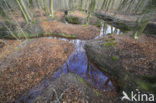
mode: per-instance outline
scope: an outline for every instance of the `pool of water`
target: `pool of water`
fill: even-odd
[[[111,81],[108,77],[104,75],[104,73],[99,70],[95,65],[88,61],[88,60],[84,46],[87,40],[78,40],[80,39],[71,40],[59,38],[54,38],[57,39],[67,41],[74,44],[75,45],[75,49],[74,50],[67,60],[62,66],[62,67],[58,69],[58,71],[53,74],[52,78],[56,79],[57,78],[62,74],[73,73],[79,76],[85,80],[88,84],[95,88],[101,90],[99,91],[104,91],[113,90],[114,88],[114,87]],[[97,39],[104,36],[104,35],[113,34],[122,34],[122,32],[118,29],[112,26],[107,24],[104,22],[102,22],[101,25],[101,29],[98,36],[93,39]]]
[[[73,73],[79,76],[85,80],[89,86],[90,86],[103,92],[108,91],[114,90],[115,88],[112,83],[110,79],[101,71],[93,64],[88,60],[84,46],[87,41],[88,40],[78,40],[80,39],[69,40],[64,38],[50,37],[48,38],[51,39],[56,39],[66,41],[74,44],[75,48],[74,50],[63,65],[59,68],[58,69],[54,74],[47,79],[45,79],[37,86],[28,91],[28,92],[25,96],[20,98],[16,101],[21,102],[23,101],[27,103],[31,103],[33,99],[39,95],[51,82],[52,81],[60,77],[62,74]],[[111,33],[116,34],[122,34],[122,32],[118,29],[115,28],[110,25],[104,23],[106,22],[102,22],[101,25],[101,30],[99,31],[99,35],[93,39],[97,39],[104,36],[105,35],[107,35]]]

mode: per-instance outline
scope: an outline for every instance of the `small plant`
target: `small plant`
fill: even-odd
[[[113,61],[117,61],[119,58],[116,56],[112,56],[112,59]]]

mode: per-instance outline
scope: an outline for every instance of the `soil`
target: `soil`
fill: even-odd
[[[99,36],[100,30],[100,29],[95,26],[89,25],[84,26],[82,25],[66,24],[61,22],[55,21],[50,22],[44,21],[41,23],[41,25],[44,31],[45,32],[53,34],[67,34],[71,35],[70,34],[75,36],[79,39],[84,39],[86,40],[95,38],[98,34]]]
[[[8,56],[2,59],[1,58],[0,67],[0,93],[0,99],[1,103],[5,103],[12,102],[31,88],[40,83],[42,79],[51,74],[66,61],[67,57],[69,56],[73,49],[73,45],[64,41],[57,40],[46,38],[37,38],[39,39],[34,39],[25,41],[12,53]]]

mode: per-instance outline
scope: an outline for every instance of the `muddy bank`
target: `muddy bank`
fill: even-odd
[[[100,11],[96,11],[98,12],[95,12],[95,14],[97,17],[102,19],[106,21],[112,25],[118,28],[125,30],[136,30],[138,28],[137,19],[139,16],[135,15],[137,16],[124,15],[120,14],[116,14],[109,12],[105,13],[107,12]],[[153,16],[153,18],[151,20],[147,25],[144,31],[144,33],[152,35],[155,35],[156,33],[156,23],[155,16]]]
[[[146,82],[148,77],[155,78],[156,72],[156,56],[155,52],[156,48],[156,38],[146,37],[148,36],[143,35],[138,39],[140,40],[135,40],[129,37],[122,35],[117,36],[113,35],[111,36],[106,36],[103,38],[98,40],[92,41],[94,40],[89,41],[85,46],[87,53],[89,59],[99,66],[102,71],[110,74],[117,82],[119,86],[118,90],[123,91],[129,91],[137,89],[140,89],[144,91],[153,92],[155,91],[154,87],[150,87],[155,85],[152,82],[156,83],[156,81],[150,82]]]
[[[57,40],[45,38],[37,38],[39,39],[34,39],[23,42],[17,49],[6,57],[0,60],[0,92],[0,101],[4,103],[11,102],[12,102],[20,96],[22,95],[28,90],[33,87],[37,84],[41,82],[42,79],[51,74],[59,67],[64,63],[72,51],[73,49],[73,45],[64,41]]]
[[[96,37],[98,34],[99,36],[100,30],[100,29],[94,26],[90,25],[82,26],[84,25],[81,25],[67,24],[60,22],[56,21],[48,22],[45,21],[41,23],[41,25],[45,33],[46,34],[42,34],[46,36],[47,35],[52,35],[57,36],[57,35],[61,37],[71,38],[75,38],[85,40],[92,39]]]
[[[63,75],[59,78],[52,82],[50,84],[37,98],[33,100],[33,103],[45,103],[49,102],[64,103],[96,103],[94,102],[101,103],[105,103],[103,102],[110,103],[120,103],[116,101],[120,98],[116,98],[116,92],[109,92],[103,93],[103,94],[96,90],[89,87],[88,86],[80,77],[70,73],[69,74]],[[23,100],[22,102],[24,102]]]

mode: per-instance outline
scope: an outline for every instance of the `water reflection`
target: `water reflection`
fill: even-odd
[[[108,77],[105,76],[98,68],[88,61],[88,60],[84,47],[86,40],[78,40],[80,39],[71,40],[59,38],[55,38],[55,39],[64,40],[74,44],[75,45],[75,49],[64,64],[63,65],[62,67],[58,69],[58,70],[52,77],[56,79],[56,77],[57,79],[60,75],[68,73],[73,73],[83,78],[89,84],[95,88],[99,89],[100,90],[107,91],[105,90],[110,90],[114,89],[114,88],[111,82]],[[118,34],[116,35],[123,33],[120,30],[112,26],[107,24],[104,22],[102,22],[101,25],[100,35],[99,35],[94,39],[97,39],[104,36],[104,35],[113,34]]]
[[[115,88],[112,84],[111,80],[100,71],[96,66],[89,62],[87,57],[86,52],[84,48],[84,46],[86,42],[86,40],[80,40],[78,39],[70,40],[63,38],[53,37],[49,37],[49,39],[56,39],[60,40],[67,41],[74,44],[75,45],[75,49],[74,50],[67,60],[62,66],[62,67],[57,69],[59,70],[55,72],[52,76],[47,79],[45,79],[36,87],[31,89],[25,96],[18,99],[17,102],[21,103],[22,102],[31,103],[33,99],[37,97],[51,82],[52,81],[60,77],[62,74],[73,73],[79,76],[85,80],[90,86],[100,90],[101,91],[107,91],[114,90]],[[101,26],[101,28],[100,35],[95,38],[96,39],[97,39],[112,32],[117,34],[121,33],[120,30],[113,27],[109,25],[108,25],[103,22]]]
[[[113,86],[110,80],[107,84],[106,86],[105,83],[106,82],[108,78],[97,68],[92,64],[89,62],[85,52],[84,48],[83,48],[86,41],[78,40],[70,40],[72,41],[68,41],[74,44],[75,45],[75,49],[66,62],[67,63],[64,63],[62,67],[58,69],[58,70],[55,74],[54,72],[53,78],[58,78],[60,75],[68,73],[73,73],[81,77],[92,86],[98,89],[105,91],[105,90],[109,90],[113,89]]]
[[[121,30],[108,24],[104,21],[101,23],[101,27],[100,34],[94,39],[97,39],[106,35],[111,34],[119,35],[120,34],[124,34],[122,33],[124,32],[120,31]]]

